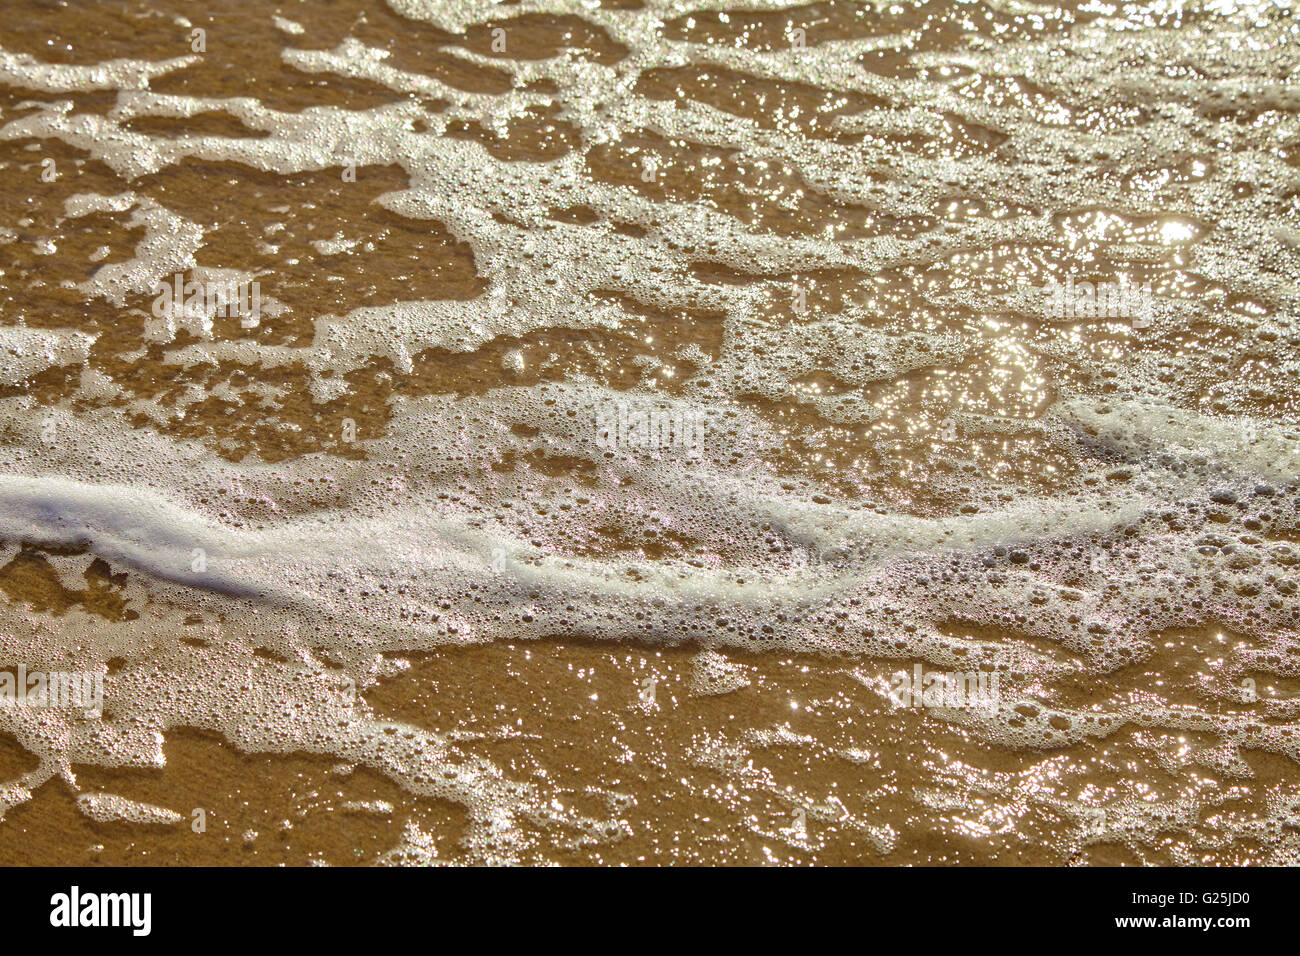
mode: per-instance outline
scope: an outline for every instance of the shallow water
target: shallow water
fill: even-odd
[[[1300,747],[1300,419],[1294,390],[1300,347],[1300,57],[1289,3],[1136,4],[659,2],[232,1],[203,13],[183,2],[0,3],[0,591],[0,669],[95,675],[104,708],[0,706],[0,863],[1295,863]],[[969,675],[986,693],[936,700],[900,691],[916,673]],[[228,314],[224,286],[256,314]]]

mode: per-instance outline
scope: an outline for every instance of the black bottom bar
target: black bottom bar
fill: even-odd
[[[19,869],[0,871],[0,909],[9,946],[33,937],[115,940],[128,945],[149,940],[173,942],[345,943],[354,940],[374,945],[376,932],[445,931],[453,927],[487,932],[499,945],[501,929],[521,931],[533,942],[578,934],[589,937],[593,920],[623,922],[633,936],[677,935],[689,924],[710,923],[734,944],[737,936],[779,925],[787,932],[809,933],[809,942],[859,928],[869,940],[891,929],[928,946],[972,941],[1042,943],[1099,939],[1180,941],[1191,934],[1226,944],[1262,928],[1280,933],[1293,911],[1294,874],[1278,869],[866,869],[816,873],[735,872],[603,873],[551,870],[544,873],[330,869]],[[117,926],[71,925],[115,921]]]

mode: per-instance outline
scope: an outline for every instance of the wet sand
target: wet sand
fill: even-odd
[[[507,578],[526,564],[523,541],[554,562],[588,560],[631,588],[666,568],[690,581],[707,571],[791,600],[776,610],[681,598],[694,630],[638,633],[651,599],[608,641],[592,625],[565,629],[563,590],[497,611],[491,627],[448,625],[493,604],[487,587],[434,589],[418,632],[396,600],[404,571],[349,583],[370,616],[325,633],[307,612],[195,593],[96,549],[10,535],[0,574],[11,631],[0,666],[49,667],[52,650],[107,676],[102,733],[70,731],[0,710],[0,865],[426,864],[1015,865],[1277,864],[1295,859],[1297,471],[1285,453],[1264,466],[1195,437],[1248,419],[1286,451],[1297,441],[1294,302],[1296,102],[1279,91],[1298,61],[1278,43],[1286,16],[1190,10],[1176,23],[1154,6],[1125,5],[1109,20],[1075,6],[924,3],[889,12],[846,3],[721,13],[665,4],[654,31],[620,36],[600,18],[643,16],[639,3],[434,12],[364,0],[277,5],[240,0],[200,14],[180,1],[121,2],[6,4],[0,48],[21,58],[0,80],[0,323],[89,336],[83,353],[0,381],[8,411],[4,474],[72,474],[112,444],[44,452],[36,436],[48,410],[150,436],[226,477],[165,471],[156,484],[222,525],[253,533],[301,516],[373,517],[372,499],[429,501],[440,516],[497,526]],[[736,451],[709,447],[723,475],[858,517],[898,522],[868,540],[827,518],[839,550],[781,520],[684,520],[698,463],[663,455],[683,497],[500,409],[560,403],[575,385],[744,416]],[[102,269],[139,260],[153,225],[127,211],[159,208],[199,228],[187,279],[213,268],[256,276],[279,311],[251,329],[228,315],[159,329],[151,290],[104,291]],[[260,731],[235,689],[186,709],[185,690],[246,675],[250,692],[275,699],[295,670],[351,678],[375,743],[368,764],[333,743],[329,701],[311,732]],[[1039,500],[1138,504],[1116,525],[981,531],[959,560],[915,544],[930,522],[976,522]],[[988,722],[943,708],[895,706],[891,678],[914,668],[1001,672],[1004,707]],[[1157,317],[1051,318],[1025,293],[1056,277],[1099,283],[1119,274],[1155,286]],[[1056,425],[1069,401],[1165,406],[1195,417],[1178,441]],[[395,132],[464,144],[464,168],[520,177],[493,209],[478,180],[446,193],[413,185],[430,171]],[[523,791],[518,806],[436,795],[424,768],[381,749],[386,736]],[[599,229],[573,260],[649,242],[673,272],[575,274],[546,259],[562,230]],[[885,629],[857,620],[860,597],[822,607],[817,587],[871,572],[879,560],[911,604]],[[206,30],[204,53],[139,84],[33,79],[32,61],[75,66],[189,56],[193,28]],[[1177,86],[1145,93],[1111,70],[1122,23],[1139,32]],[[505,317],[412,337],[382,308],[428,300],[494,313]],[[107,793],[179,815],[180,823],[93,819],[83,798]],[[316,107],[365,116],[347,137],[289,129]],[[587,199],[562,207],[542,167],[571,158]],[[444,427],[497,423],[500,443],[407,428],[416,408]],[[334,50],[350,38],[386,56],[316,63],[283,52]],[[1203,550],[1182,572],[1157,565],[1166,538]],[[71,215],[78,196],[129,194],[129,206]],[[743,639],[788,612],[804,638]],[[1272,57],[1213,46],[1214,30],[1257,39]],[[1279,224],[1257,261],[1235,262],[1264,221]],[[1229,98],[1225,77],[1249,61],[1249,102]],[[616,608],[575,589],[572,601],[596,618]],[[1156,594],[1140,614],[1114,608],[1144,586]],[[583,308],[547,305],[566,282],[579,289]],[[1090,86],[1050,70],[1061,49]],[[1032,572],[1036,590],[1002,594],[1000,583]],[[948,591],[973,575],[979,608]],[[1168,610],[1203,584],[1205,603]]]

